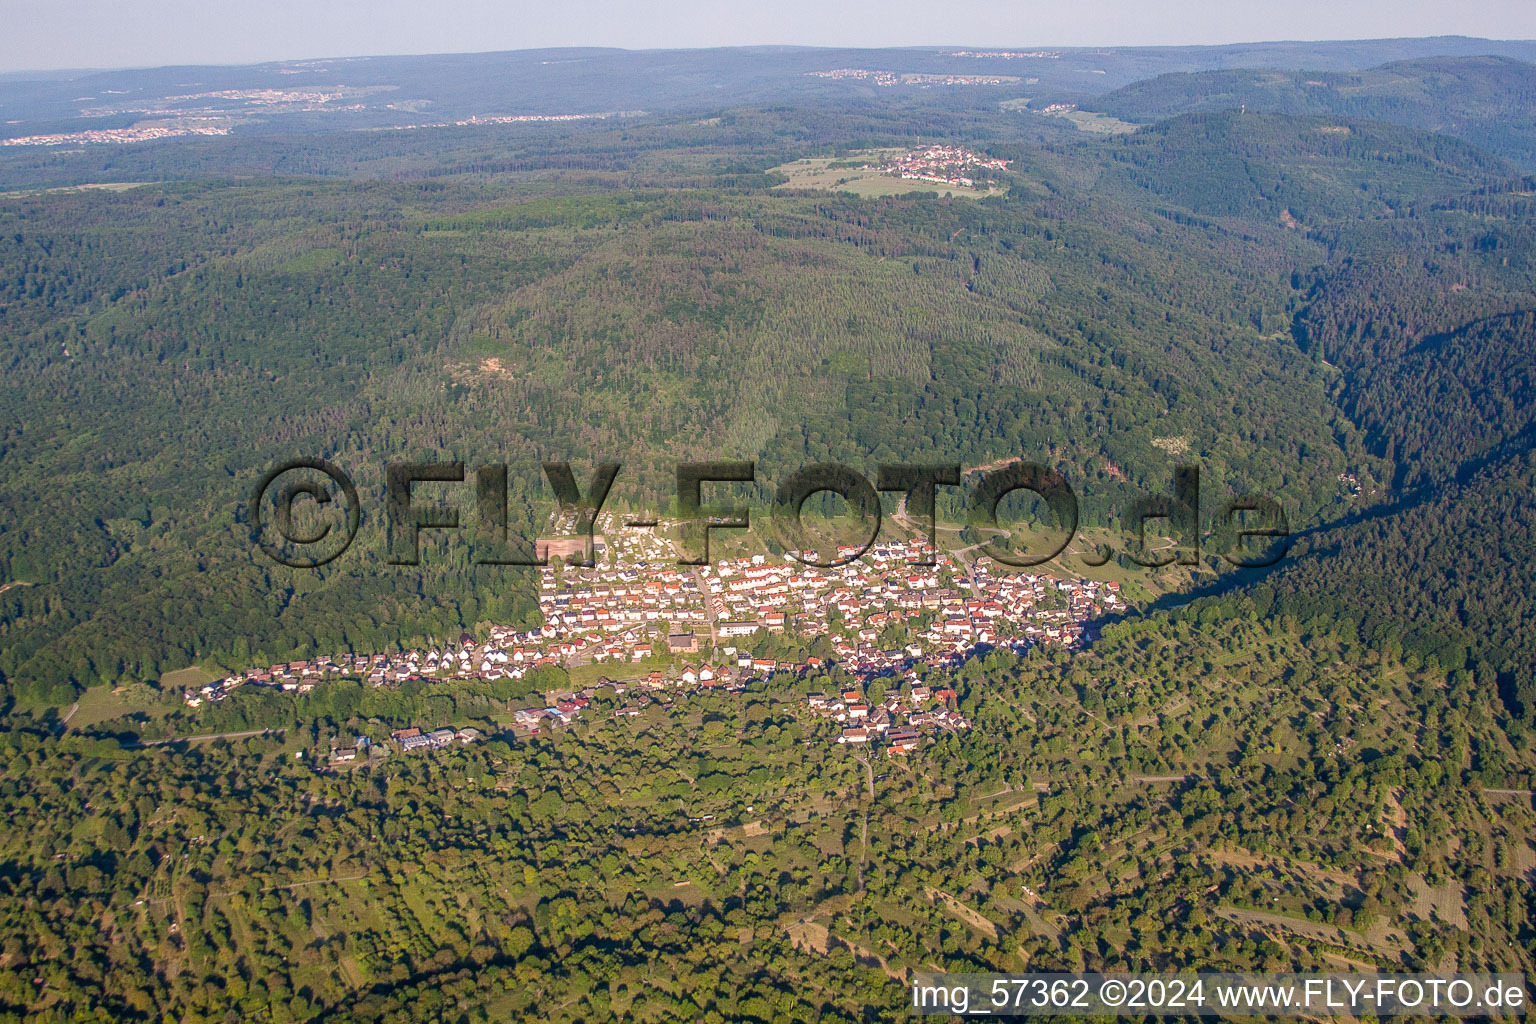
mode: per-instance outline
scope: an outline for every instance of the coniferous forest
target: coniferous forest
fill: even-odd
[[[1536,970],[1536,176],[1529,63],[1455,49],[1381,54],[1376,67],[1279,50],[1248,71],[1126,56],[1098,94],[1074,93],[1070,75],[950,89],[773,79],[711,51],[734,92],[599,120],[319,131],[309,120],[127,145],[0,148],[0,1001],[2,1021],[879,1020],[900,1014],[912,970]],[[677,463],[751,459],[757,479],[735,493],[765,519],[776,483],[805,466],[1040,463],[1072,483],[1085,536],[1111,539],[1130,605],[1098,616],[1085,647],[995,651],[924,675],[971,728],[942,733],[904,759],[840,744],[831,721],[802,713],[808,696],[858,685],[837,663],[632,708],[605,676],[550,665],[516,683],[345,678],[299,696],[247,686],[219,704],[186,707],[181,680],[340,654],[375,656],[542,625],[537,569],[475,564],[469,484],[461,486],[463,531],[423,531],[419,565],[389,562],[387,463],[506,464],[509,532],[532,539],[559,519],[541,463],[567,460],[584,486],[599,462],[622,463],[607,508],[676,516]],[[1178,573],[1140,566],[1123,553],[1144,496],[1171,494],[1179,465],[1200,467],[1200,532],[1218,534],[1225,500],[1263,494],[1285,510],[1289,551],[1266,568],[1233,568],[1212,543]],[[354,546],[317,570],[278,565],[252,544],[250,492],[266,469],[295,458],[327,459],[356,480],[363,514]],[[951,145],[1007,163],[985,196],[951,195],[923,180],[878,192],[800,187],[786,166]],[[333,765],[333,749],[446,726],[479,730],[475,744]],[[529,735],[512,713],[586,686],[591,703],[575,721]],[[968,550],[967,476],[936,499],[951,549]],[[1043,111],[1052,101],[1122,121],[1103,133]],[[1098,572],[1076,547],[1050,569],[1064,579]]]

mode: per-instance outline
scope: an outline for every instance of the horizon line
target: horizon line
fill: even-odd
[[[23,79],[30,75],[67,76],[180,69],[239,69],[291,64],[394,59],[421,59],[580,51],[619,54],[722,51],[729,50],[814,50],[879,52],[969,50],[1051,49],[1066,52],[1209,50],[1236,47],[1263,47],[1446,40],[1475,42],[1536,44],[1536,38],[1473,36],[1458,34],[1238,40],[1218,43],[1163,43],[1153,44],[1117,43],[1059,45],[1046,42],[1016,43],[940,43],[891,46],[866,46],[789,43],[747,43],[710,46],[648,47],[623,47],[589,44],[458,51],[391,52],[295,56],[231,62],[181,62],[127,65],[30,67],[0,71],[0,79]]]

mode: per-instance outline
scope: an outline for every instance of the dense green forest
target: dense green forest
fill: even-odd
[[[1357,72],[1318,70],[1242,69],[1169,74],[1140,81],[1086,102],[1085,107],[1135,121],[1155,121],[1179,114],[1240,109],[1295,115],[1322,114],[1388,122],[1452,135],[1530,167],[1536,160],[1536,134],[1523,114],[1536,100],[1536,66],[1524,60],[1492,55],[1479,57],[1431,58],[1394,62]]]
[[[277,568],[253,550],[239,524],[247,489],[269,464],[320,455],[348,468],[379,510],[384,462],[408,457],[510,462],[515,504],[537,520],[540,458],[625,462],[614,500],[666,508],[674,462],[704,458],[757,458],[762,496],[794,466],[831,459],[869,470],[876,462],[941,456],[973,465],[1015,455],[1050,461],[1074,481],[1088,525],[1112,523],[1135,496],[1168,488],[1175,452],[1200,462],[1210,510],[1228,493],[1271,493],[1298,523],[1343,512],[1342,473],[1390,482],[1397,470],[1331,352],[1349,317],[1372,315],[1353,286],[1335,304],[1330,283],[1364,273],[1375,246],[1413,238],[1429,260],[1482,275],[1468,306],[1518,306],[1530,268],[1500,255],[1496,229],[1458,203],[1509,191],[1507,168],[1463,144],[1402,129],[1261,116],[1196,115],[1108,145],[999,146],[1012,161],[1008,196],[977,201],[782,193],[759,185],[603,189],[580,173],[554,175],[546,198],[526,198],[530,185],[230,180],[16,196],[2,207],[7,500],[15,513],[0,529],[0,571],[18,586],[0,597],[0,671],[29,693],[63,699],[58,687],[148,677],[191,663],[370,649],[529,614],[528,581],[514,570],[477,571],[451,542],[405,579],[383,562],[376,518],[349,554],[318,573]],[[1391,306],[1412,276],[1381,282],[1380,306]]]
[[[926,94],[692,111],[601,123],[217,138],[0,156],[0,552],[0,1009],[3,1020],[873,1020],[896,1013],[910,970],[1536,968],[1532,796],[1536,736],[1536,464],[1531,443],[1536,332],[1536,194],[1521,126],[1496,129],[1527,94],[1526,65],[1473,59],[1346,72],[1227,72],[1158,78],[1104,97],[1105,109],[1149,122],[1128,135],[1097,136],[984,95]],[[755,516],[789,472],[810,462],[998,464],[1015,458],[1047,464],[1071,482],[1094,536],[1125,526],[1139,497],[1170,493],[1175,465],[1199,465],[1207,530],[1227,496],[1271,495],[1292,524],[1291,553],[1271,569],[1234,570],[1208,549],[1188,588],[1109,620],[1087,650],[990,655],[930,675],[974,728],[935,739],[906,761],[839,745],[831,722],[803,714],[806,694],[849,683],[839,669],[684,697],[620,718],[610,689],[570,728],[513,733],[510,714],[572,684],[558,668],[515,682],[326,683],[302,698],[255,686],[195,711],[162,675],[197,664],[210,672],[342,652],[377,653],[540,620],[532,574],[473,562],[471,485],[445,490],[467,529],[425,534],[420,565],[390,565],[383,519],[387,462],[507,463],[512,533],[546,531],[553,505],[540,462],[623,463],[608,507],[673,511],[678,461],[755,460]],[[292,458],[326,458],[356,479],[364,509],[357,544],[320,570],[280,567],[252,544],[249,493],[266,469]],[[1008,161],[1005,193],[980,199],[792,190],[772,168],[792,159],[943,141]],[[446,724],[481,729],[485,742],[328,768],[333,747]],[[963,520],[966,488],[940,494],[941,518]]]
[[[1343,372],[1339,408],[1389,474],[1374,478],[1377,501],[1312,529],[1272,578],[1245,584],[1290,613],[1364,630],[1364,635],[1395,639],[1448,664],[1466,665],[1502,694],[1515,712],[1528,721],[1536,711],[1536,650],[1528,629],[1533,536],[1530,409],[1536,324],[1529,289],[1536,215],[1529,178],[1383,223],[1381,233],[1359,236],[1360,253],[1317,275],[1294,329],[1300,344]]]
[[[481,722],[494,695],[393,698],[312,696],[287,734],[200,746],[122,750],[113,741],[9,732],[0,746],[0,790],[11,815],[0,882],[0,1007],[30,1020],[101,1019],[443,1020],[552,1019],[866,1020],[899,1008],[904,970],[1318,969],[1363,962],[1409,969],[1531,970],[1530,799],[1490,791],[1530,784],[1528,739],[1513,747],[1500,727],[1504,710],[1471,676],[1255,619],[1253,609],[1207,606],[1159,621],[1113,628],[1088,655],[976,661],[948,678],[977,730],[932,744],[908,763],[864,762],[830,740],[833,728],[800,715],[804,691],[838,687],[837,677],[755,685],[745,696],[697,696],[633,719],[601,715],[546,738],[395,758],[340,774],[308,768],[338,734],[383,732],[382,720]]]

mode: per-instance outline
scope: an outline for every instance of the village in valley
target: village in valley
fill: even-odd
[[[448,643],[396,653],[338,654],[242,670],[182,695],[190,708],[224,700],[240,686],[272,687],[297,696],[341,678],[378,688],[416,681],[523,679],[541,666],[555,666],[588,681],[514,712],[511,724],[526,735],[568,724],[590,710],[599,691],[608,687],[619,704],[615,717],[640,715],[651,704],[669,706],[675,694],[706,691],[740,694],[755,682],[786,678],[812,681],[840,668],[834,693],[798,692],[802,713],[835,721],[838,744],[883,746],[894,757],[912,752],[932,730],[966,731],[970,724],[956,709],[954,690],[927,682],[973,657],[1004,648],[1021,653],[1037,646],[1078,647],[1092,640],[1090,621],[1125,607],[1117,583],[1002,570],[985,559],[969,563],[918,538],[880,539],[859,556],[857,548],[837,547],[836,567],[820,568],[766,553],[739,554],[696,566],[678,564],[679,548],[663,534],[668,526],[628,527],[604,512],[592,537],[592,564],[581,563],[585,541],[569,538],[539,543],[551,563],[538,569],[541,624],[532,628],[492,627],[483,638],[465,633]],[[472,729],[399,730],[390,737],[401,752],[434,749],[483,738]],[[332,759],[344,763],[359,756],[358,748],[343,748]]]

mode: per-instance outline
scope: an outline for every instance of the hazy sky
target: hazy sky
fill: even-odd
[[[1536,38],[1536,0],[883,0],[655,0],[649,3],[585,0],[491,2],[487,0],[0,0],[0,71],[58,68],[146,66],[180,63],[241,63],[302,57],[482,51],[550,46],[594,45],[639,48],[781,43],[812,45],[972,45],[1000,46],[1216,43],[1284,39],[1328,39],[1455,34],[1496,38]]]

